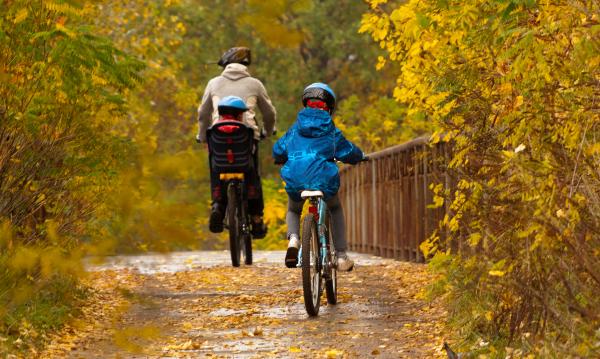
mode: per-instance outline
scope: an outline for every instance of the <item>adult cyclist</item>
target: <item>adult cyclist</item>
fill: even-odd
[[[276,119],[276,111],[261,81],[251,76],[247,70],[247,66],[251,64],[251,50],[245,47],[235,47],[226,51],[217,64],[224,68],[223,73],[209,81],[205,89],[201,103],[198,110],[199,131],[197,137],[198,142],[206,142],[206,129],[219,119],[218,104],[225,96],[237,96],[243,100],[249,110],[243,112],[243,122],[254,130],[255,143],[253,152],[255,165],[253,180],[248,182],[248,205],[252,223],[251,232],[254,238],[264,238],[268,229],[263,221],[264,203],[258,163],[258,143],[261,138],[261,132],[258,125],[255,112],[257,107],[261,112],[264,132],[266,138],[274,133]],[[225,195],[218,175],[211,170],[211,195],[212,201],[209,228],[211,232],[218,233],[223,231],[223,221],[225,210]]]

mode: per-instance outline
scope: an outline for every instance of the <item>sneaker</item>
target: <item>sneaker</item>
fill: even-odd
[[[289,237],[289,242],[285,258],[285,263],[286,267],[291,268],[296,268],[298,263],[298,254],[300,245],[300,241],[297,234],[291,234]]]
[[[223,212],[218,204],[214,204],[211,209],[211,213],[209,219],[209,230],[213,233],[219,233],[223,232]]]
[[[257,221],[252,221],[252,225],[251,232],[253,238],[256,239],[261,239],[265,237],[267,233],[268,228],[266,224],[263,221],[262,217],[259,217]]]
[[[354,267],[354,263],[345,252],[338,252],[337,257],[337,270],[340,271],[352,271],[353,267]]]

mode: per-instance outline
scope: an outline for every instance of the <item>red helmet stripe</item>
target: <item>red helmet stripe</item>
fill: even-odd
[[[311,108],[315,108],[325,110],[329,110],[328,106],[327,105],[324,101],[312,99],[309,99],[307,102],[307,107]]]

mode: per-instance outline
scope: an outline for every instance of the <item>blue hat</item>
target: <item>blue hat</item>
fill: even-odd
[[[249,110],[242,98],[235,96],[226,96],[219,101],[218,106],[218,110],[220,114],[223,110],[227,111],[231,111],[244,112]]]

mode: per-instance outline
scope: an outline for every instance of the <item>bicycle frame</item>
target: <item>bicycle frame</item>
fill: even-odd
[[[316,270],[326,269],[323,273],[324,277],[328,280],[329,272],[328,268],[334,264],[328,262],[328,241],[327,232],[328,230],[326,221],[328,208],[326,202],[320,197],[309,197],[309,213],[313,214],[313,215],[316,220],[320,249],[320,261],[317,263],[321,266]],[[299,262],[297,267],[302,267],[302,248],[300,248],[299,257]]]

